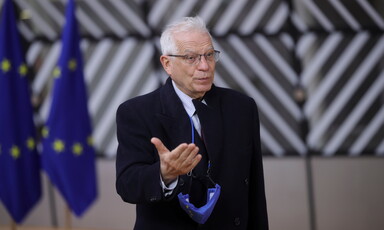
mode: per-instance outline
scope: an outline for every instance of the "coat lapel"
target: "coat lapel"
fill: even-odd
[[[170,150],[173,149],[182,143],[190,143],[192,138],[191,137],[191,126],[190,122],[189,117],[184,108],[181,101],[178,97],[172,86],[171,79],[169,78],[166,83],[161,90],[160,94],[161,112],[156,115],[163,127],[168,138],[168,146],[166,145]]]

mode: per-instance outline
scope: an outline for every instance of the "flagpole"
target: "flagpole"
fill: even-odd
[[[72,219],[71,210],[68,206],[68,204],[65,209],[65,229],[72,229]]]
[[[11,230],[16,230],[17,228],[16,223],[12,218],[11,223]]]

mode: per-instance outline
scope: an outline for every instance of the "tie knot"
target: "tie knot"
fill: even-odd
[[[205,105],[206,106],[201,100],[197,99],[193,99],[192,101],[194,105],[197,112],[198,114],[200,110],[201,112],[202,107],[203,109]]]
[[[201,103],[201,100],[199,99],[192,99],[192,101],[194,104],[197,103]]]

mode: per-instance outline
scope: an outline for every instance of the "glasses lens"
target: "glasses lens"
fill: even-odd
[[[198,55],[186,55],[185,58],[186,62],[190,64],[195,64],[198,59]]]
[[[211,52],[209,52],[204,55],[205,59],[208,61],[213,61],[215,54],[215,52],[213,51]]]

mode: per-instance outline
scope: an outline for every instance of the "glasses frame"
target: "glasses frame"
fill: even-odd
[[[165,56],[176,57],[182,58],[189,64],[193,65],[197,65],[201,62],[201,58],[203,55],[205,59],[208,63],[207,55],[211,53],[209,52],[208,52],[204,54],[195,54],[187,55],[189,54],[183,55],[178,55],[170,54]],[[213,58],[215,59],[213,59],[216,63],[219,59],[219,55],[221,52],[217,50],[213,50],[214,55]],[[190,63],[187,61],[189,60],[188,57],[193,56],[195,55],[199,57],[198,58],[192,62]]]

